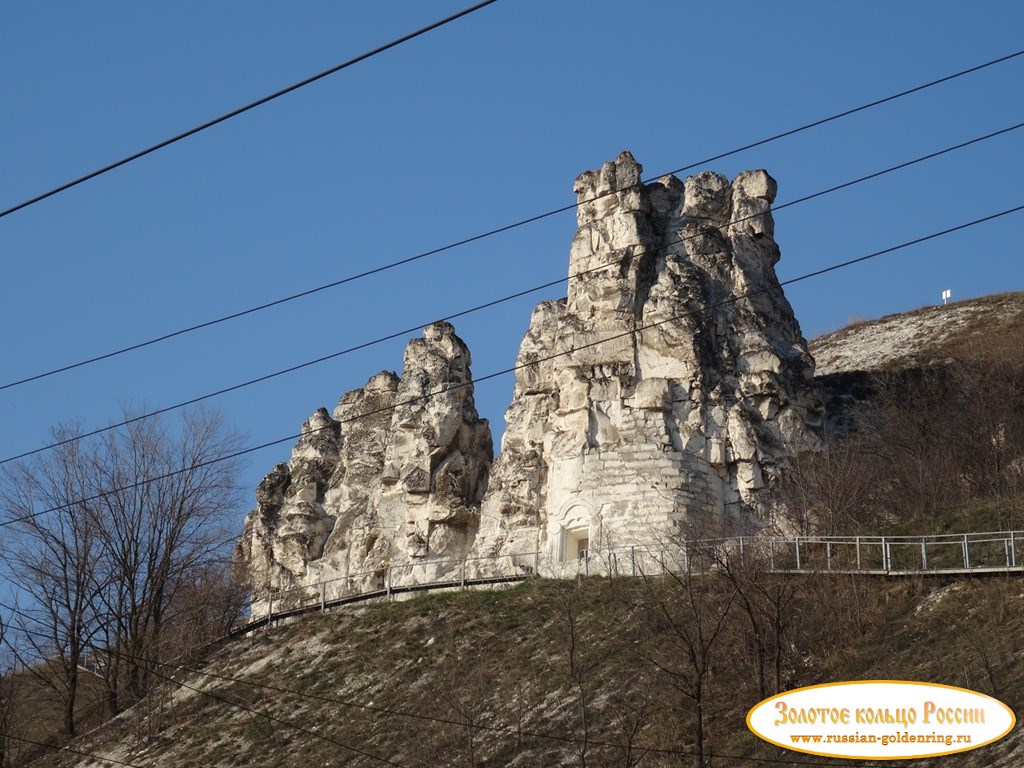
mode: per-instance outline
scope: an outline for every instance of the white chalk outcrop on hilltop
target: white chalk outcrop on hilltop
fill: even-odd
[[[713,529],[758,529],[769,515],[768,493],[794,453],[817,448],[822,409],[812,390],[813,361],[773,269],[779,257],[770,207],[777,184],[765,171],[745,171],[732,180],[709,171],[681,181],[671,175],[648,184],[640,182],[641,167],[626,151],[613,161],[576,179],[579,227],[570,251],[568,298],[538,305],[519,352],[515,391],[500,455],[493,465],[490,431],[474,410],[468,350],[448,323],[433,324],[407,348],[402,376],[380,373],[363,388],[345,395],[332,417],[322,408],[309,420],[288,464],[279,464],[261,484],[237,554],[255,588],[308,584],[328,579],[369,584],[390,566],[393,580],[438,578],[460,558],[537,552],[544,562],[574,561],[581,549],[624,546]]]
[[[627,152],[598,170],[582,174],[576,181],[579,227],[571,248],[568,298],[538,306],[519,353],[517,382],[501,453],[493,468],[476,547],[480,553],[541,550],[550,559],[572,558],[579,548],[629,545],[692,532],[757,527],[768,512],[765,495],[794,452],[815,448],[822,410],[810,391],[814,364],[773,269],[779,257],[770,209],[777,183],[763,171],[741,172],[733,182],[716,173],[704,173],[681,182],[670,175],[646,186],[640,183],[641,168]]]
[[[303,425],[303,432],[288,463],[278,464],[257,488],[257,507],[248,516],[235,556],[256,591],[335,580],[328,592],[337,595],[352,587],[382,586],[388,565],[449,561],[463,556],[473,541],[492,456],[492,441],[487,421],[479,418],[473,402],[469,351],[449,323],[439,322],[425,328],[424,336],[407,344],[401,379],[390,371],[375,375],[364,387],[345,394],[332,415],[321,407]],[[425,569],[409,570],[409,578],[425,578]]]

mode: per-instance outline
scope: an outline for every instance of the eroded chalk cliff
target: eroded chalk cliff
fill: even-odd
[[[474,408],[469,352],[448,323],[433,324],[407,348],[402,376],[379,373],[362,389],[346,394],[332,416],[322,409],[310,418],[288,464],[279,464],[260,485],[238,555],[257,588],[335,579],[341,584],[378,582],[389,565],[392,579],[415,581],[452,573],[452,562],[475,555],[474,571],[485,571],[490,556],[536,554],[528,562],[573,562],[586,550],[655,542],[670,537],[757,530],[772,520],[770,491],[794,453],[818,448],[822,409],[812,390],[814,363],[773,269],[779,258],[771,210],[777,184],[765,171],[747,171],[732,180],[710,171],[681,181],[671,175],[645,185],[641,167],[628,152],[577,179],[578,229],[570,250],[568,298],[537,306],[517,358],[516,384],[500,455],[491,467],[491,435]]]
[[[481,553],[539,550],[552,560],[574,559],[580,550],[762,527],[771,515],[768,492],[794,453],[817,448],[821,408],[812,391],[813,361],[773,269],[779,257],[770,207],[777,183],[764,171],[743,172],[732,181],[709,171],[681,182],[671,175],[648,185],[640,183],[641,167],[627,151],[599,170],[584,173],[576,180],[579,228],[571,247],[568,298],[538,306],[519,352],[516,387],[500,455],[493,468],[476,548]]]
[[[371,378],[365,387],[344,394],[332,416],[322,407],[306,421],[289,463],[277,465],[257,488],[257,506],[247,518],[236,556],[256,591],[334,580],[326,594],[343,594],[348,588],[382,586],[387,568],[404,564],[409,578],[428,578],[437,563],[464,557],[472,541],[492,457],[492,442],[487,420],[480,419],[474,406],[469,351],[450,324],[442,322],[426,327],[423,338],[411,340],[406,349],[402,377],[386,371]]]

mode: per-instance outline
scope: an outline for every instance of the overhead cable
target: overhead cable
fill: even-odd
[[[180,336],[256,313],[405,265],[572,210],[613,193],[609,192],[585,200],[548,211],[423,252],[280,298],[131,344],[111,351],[64,365],[0,385],[1,391],[125,354]],[[668,174],[677,174],[826,124],[1016,58],[1024,54],[1021,50],[861,105],[764,138],[660,174],[640,183],[647,183]]]
[[[475,5],[357,56],[317,74],[247,104],[149,147],[4,210],[0,212],[1,218],[28,207],[180,141],[328,76],[386,51],[492,4],[498,0],[486,0]]]
[[[107,764],[122,766],[126,768],[142,768],[142,766],[113,758],[78,750],[68,746],[56,746],[51,744],[30,739],[12,734],[9,727],[3,733],[0,739],[9,739],[35,746],[97,760]]]
[[[332,353],[171,405],[152,410],[103,427],[96,428],[46,445],[1,459],[1,465],[84,439],[146,419],[186,407],[300,370],[416,332],[433,321],[428,321]],[[882,176],[1024,127],[1024,122],[1014,125],[887,168],[783,203],[772,208],[773,213]],[[444,316],[440,320],[449,321],[475,313],[589,274],[618,266],[624,258],[584,270]],[[655,248],[634,255],[644,255],[689,240],[692,235],[667,242]],[[759,213],[738,219],[717,229],[721,229],[758,217]]]
[[[299,698],[382,714],[442,724],[467,727],[467,722],[345,700],[287,688],[250,679],[227,676],[192,667],[132,655],[124,652],[92,646],[93,651],[111,654],[119,658],[144,665],[150,674],[173,684],[294,729],[304,734],[338,745],[337,741],[296,724],[253,709],[212,692],[183,682],[171,676],[155,671],[153,665],[229,683],[236,683]],[[601,747],[625,749],[627,745],[593,739],[584,740],[573,736],[523,730],[519,727],[497,726],[475,723],[473,727],[485,731],[541,740],[547,740]],[[830,766],[835,764],[828,763],[714,753],[708,756],[752,762],[781,763],[799,765]],[[693,750],[688,750],[631,745],[636,752],[690,756],[695,754]],[[0,607],[20,615],[20,612],[0,602]],[[370,758],[394,765],[376,756],[361,753]],[[41,634],[22,629],[27,634]],[[339,745],[351,750],[348,745]]]
[[[117,488],[27,514],[0,521],[0,527],[6,527],[47,514],[67,509],[191,471],[289,442],[330,427],[334,424],[345,424],[420,402],[502,376],[589,348],[634,335],[639,332],[756,296],[778,290],[786,286],[819,276],[988,222],[1024,210],[1024,203],[1012,208],[917,238],[780,282],[777,287],[771,286],[736,295],[697,310],[688,311],[617,334],[513,366],[396,403],[394,405],[371,410],[348,418],[337,420],[325,426],[293,434],[193,464],[187,467],[140,480]]]

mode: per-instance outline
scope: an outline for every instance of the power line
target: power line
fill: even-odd
[[[252,708],[209,691],[202,690],[162,674],[148,666],[153,663],[163,666],[178,667],[174,665],[106,649],[90,646],[93,651],[103,653],[110,653],[121,658],[144,663],[148,668],[149,673],[187,689],[229,705],[235,707],[306,734],[323,740],[359,755],[396,768],[405,768],[401,764],[365,751],[327,736],[308,729],[298,724]],[[39,621],[21,611],[0,602],[0,607],[24,618],[29,618],[34,621]],[[66,749],[76,754],[94,757],[134,768],[139,768],[130,764],[64,748],[55,749]],[[33,632],[22,627],[20,631],[26,634],[50,638],[41,633]]]
[[[417,332],[432,321],[428,321],[341,350],[224,388],[177,403],[126,419],[120,422],[96,429],[0,460],[0,465],[125,426],[141,420],[193,405],[206,400],[241,389],[358,351]],[[440,319],[447,321],[468,315],[565,282],[569,278],[562,278],[487,302],[446,316]]]
[[[492,726],[479,723],[473,724],[456,720],[345,700],[287,688],[253,680],[226,676],[190,667],[137,656],[109,649],[93,648],[94,651],[111,654],[120,658],[145,665],[149,673],[174,684],[297,730],[305,734],[337,744],[330,738],[304,728],[293,723],[252,709],[211,692],[188,684],[152,669],[154,665],[230,683],[236,683],[323,703],[332,703],[344,707],[423,721],[463,727],[474,727],[484,731],[516,735],[520,737],[611,748],[626,749],[627,745],[593,739],[583,739],[551,733],[528,731],[507,726]],[[715,757],[748,761],[804,765],[833,766],[835,763],[743,756],[714,753]],[[633,745],[632,748],[639,752],[685,756],[692,756],[696,754],[691,750],[686,750]],[[0,602],[0,607],[21,615],[23,613]],[[23,629],[26,634],[39,634]],[[382,759],[361,753],[373,759]]]
[[[162,674],[154,669],[149,668],[149,673],[199,694],[209,697],[228,705],[263,718],[334,745],[353,753],[396,768],[406,768],[401,764],[381,756],[375,755],[362,749],[340,741],[324,734],[318,733],[299,724],[270,714],[266,712],[261,712],[238,702],[212,692],[198,688],[183,682],[175,680],[171,676]]]
[[[368,59],[494,3],[498,0],[485,0],[475,5],[357,56],[317,74],[261,98],[135,153],[0,212],[0,218],[4,217],[88,181],[244,113],[337,72]]]
[[[618,339],[632,336],[639,332],[759,295],[778,290],[784,286],[793,284],[860,263],[1024,210],[1024,204],[942,230],[793,278],[779,282],[778,288],[771,286],[740,294],[696,310],[685,312],[595,341],[584,344],[525,363],[516,365],[409,399],[393,405],[372,410],[344,419],[333,421],[332,424],[345,424],[422,401],[505,375],[535,365]],[[99,499],[220,462],[232,459],[295,440],[331,426],[326,426],[290,435],[194,464],[188,467],[141,480],[113,489],[28,514],[0,521],[1,528]]]
[[[135,657],[114,652],[120,657],[149,663],[226,682],[238,683],[295,697],[383,714],[441,724],[475,728],[489,732],[510,734],[525,738],[555,741],[601,747],[625,749],[627,745],[593,739],[583,739],[551,733],[527,731],[507,726],[493,726],[450,719],[372,705],[363,704],[240,678],[234,678],[178,665]],[[831,766],[836,764],[713,753],[713,757],[760,762],[776,762],[785,764]],[[690,750],[650,747],[639,745],[631,745],[635,752],[684,756],[693,756],[695,752]],[[163,675],[150,668],[151,673],[163,679],[205,695],[214,695],[179,681],[168,675]],[[310,734],[321,738],[318,734]]]
[[[68,746],[57,746],[14,735],[8,732],[6,732],[0,735],[0,740],[9,739],[60,752],[64,752],[97,760],[110,764],[124,766],[127,768],[143,768],[135,764],[104,756],[75,749]]]
[[[0,460],[1,465],[129,425],[138,421],[180,409],[290,373],[300,370],[416,332],[432,321],[428,321],[298,364],[171,405],[166,406],[30,450]],[[798,198],[773,207],[773,213],[932,159],[1007,133],[1024,128],[1024,121],[1012,126],[974,138],[916,158]],[[584,270],[444,316],[440,320],[451,321],[592,273],[617,266],[628,256],[618,260]],[[674,240],[635,255],[645,255],[690,240],[692,236]],[[716,229],[722,229],[762,215],[757,213],[739,219]]]
[[[584,201],[557,208],[426,251],[277,299],[192,325],[98,355],[0,385],[0,391],[8,389],[112,358],[212,326],[240,318],[405,265],[569,211],[614,193],[609,191]],[[950,81],[1024,55],[1024,49],[1016,52],[911,88],[767,137],[638,182],[643,184],[669,174],[676,174],[771,143]]]

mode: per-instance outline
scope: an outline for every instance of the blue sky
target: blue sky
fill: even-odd
[[[1018,2],[893,2],[830,3],[530,2],[502,0],[489,8],[47,201],[0,219],[2,379],[6,382],[293,293],[573,202],[572,179],[629,148],[649,177],[1022,48],[1024,6]],[[0,3],[0,210],[469,5],[433,0],[420,2],[268,3]],[[0,458],[45,444],[50,426],[71,419],[93,428],[119,417],[121,404],[159,408],[564,276],[575,217],[568,213],[442,255],[113,360],[0,392]],[[1023,203],[1022,131],[779,213],[776,235],[784,254],[777,271],[783,279]],[[943,86],[707,166],[731,176],[746,168],[766,168],[778,181],[780,203],[1024,120],[1023,57]],[[787,292],[808,338],[866,318],[937,303],[944,288],[961,298],[1023,288],[1018,215],[794,287]],[[210,401],[256,444],[291,434],[310,413],[383,369],[400,369],[405,340],[397,340]],[[565,294],[557,287],[462,319],[455,326],[472,349],[477,376],[511,366],[535,302]],[[508,377],[478,387],[477,405],[500,435],[513,381]],[[289,449],[283,446],[253,454],[243,482],[251,488]]]

